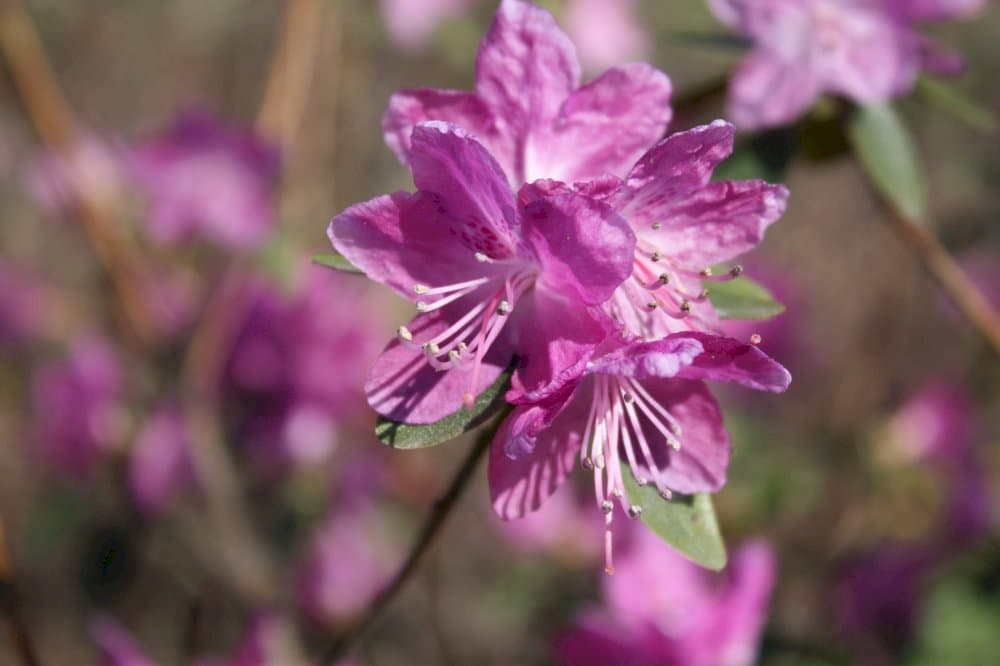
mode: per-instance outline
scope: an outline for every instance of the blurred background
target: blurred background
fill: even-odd
[[[383,143],[379,122],[390,93],[404,87],[472,88],[475,51],[496,7],[493,1],[199,0],[0,0],[4,65],[0,71],[0,560],[8,631],[0,641],[0,664],[20,664],[28,634],[44,664],[286,663],[319,653],[394,571],[426,512],[466,453],[467,441],[419,451],[393,451],[376,441],[361,389],[368,364],[410,312],[377,285],[309,263],[328,248],[326,222],[349,204],[410,186],[409,175]],[[635,663],[764,664],[986,664],[1000,656],[1000,543],[996,533],[1000,467],[997,357],[952,306],[886,225],[883,212],[822,104],[794,127],[742,139],[727,173],[785,181],[792,193],[788,212],[743,265],[788,308],[779,318],[737,330],[762,335],[762,348],[790,368],[795,382],[783,397],[721,392],[735,449],[727,486],[715,499],[724,534],[732,552],[749,543],[769,554],[757,583],[754,619],[741,654],[689,660],[652,657]],[[567,487],[537,519],[504,526],[492,515],[482,469],[417,576],[356,648],[358,664],[546,664],[567,657],[576,630],[590,621],[611,632],[629,604],[661,589],[644,614],[697,608],[721,618],[729,593],[742,587],[739,572],[703,575],[665,557],[640,581],[608,582],[601,569],[599,516]],[[645,59],[670,74],[675,89],[675,131],[724,116],[724,78],[743,54],[700,0],[626,2],[605,18],[586,17],[584,0],[545,1],[577,44],[589,77],[616,62]],[[984,137],[938,110],[917,92],[898,104],[925,160],[934,230],[988,296],[1000,307],[1000,153],[996,135]],[[929,26],[926,33],[962,51],[967,71],[951,83],[990,110],[1000,109],[1000,14],[993,5],[970,21]],[[665,635],[682,636],[684,622],[649,616]],[[258,662],[244,656],[273,641],[280,657]],[[716,627],[712,642],[737,630]]]

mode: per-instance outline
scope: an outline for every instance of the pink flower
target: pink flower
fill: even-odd
[[[604,607],[585,611],[572,628],[558,637],[553,646],[557,661],[568,666],[748,666],[754,663],[774,584],[776,567],[773,553],[767,544],[759,541],[746,544],[736,551],[726,572],[722,575],[709,573],[686,560],[646,530],[637,530],[623,558],[627,563],[616,576],[604,578]]]
[[[424,46],[440,23],[469,8],[476,0],[380,0],[379,4],[383,22],[392,40],[397,46],[410,51],[418,50]]]
[[[622,176],[645,149],[661,137],[672,114],[669,105],[671,87],[667,76],[646,64],[632,64],[610,69],[580,88],[580,67],[572,44],[549,13],[523,0],[503,0],[488,34],[482,42],[477,59],[475,92],[433,89],[404,90],[394,94],[382,122],[387,143],[407,165],[414,161],[411,133],[416,124],[433,119],[453,123],[472,133],[494,156],[514,187],[543,177],[569,183],[596,178],[607,173]]]
[[[317,463],[327,458],[347,427],[356,423],[365,403],[361,389],[367,370],[378,351],[379,339],[387,329],[368,289],[356,280],[314,265],[289,293],[258,279],[247,287],[247,301],[237,323],[238,332],[228,360],[223,381],[224,394],[233,407],[237,437],[251,449],[255,458],[268,468]]]
[[[942,53],[913,29],[912,20],[937,19],[967,12],[982,2],[926,0],[709,0],[709,4],[719,20],[754,42],[755,48],[736,71],[730,88],[729,113],[734,122],[747,130],[790,123],[805,112],[822,92],[841,94],[860,104],[879,103],[910,91],[921,68],[937,71],[953,70],[957,62],[950,54]]]
[[[574,564],[581,563],[591,564],[600,557],[602,529],[599,523],[592,518],[590,498],[585,491],[579,493],[576,484],[569,483],[554,493],[539,510],[512,521],[499,521],[500,528],[511,544],[520,550],[531,553],[541,552]]]
[[[573,0],[566,4],[566,17],[567,31],[575,44],[582,63],[589,69],[593,70],[610,67],[621,62],[644,59],[650,50],[649,37],[638,18],[639,9],[637,0]]]
[[[51,315],[51,294],[46,286],[40,279],[6,260],[0,258],[0,351],[19,350],[41,335],[47,327],[47,320]]]
[[[583,195],[541,183],[524,186],[515,198],[502,167],[470,133],[447,123],[429,122],[414,127],[407,155],[418,193],[395,193],[353,206],[333,219],[328,232],[335,248],[374,280],[387,284],[403,297],[416,302],[419,313],[375,363],[366,386],[369,402],[377,411],[393,419],[413,423],[431,423],[467,405],[507,367],[515,354],[522,360],[515,373],[524,391],[559,385],[563,371],[583,365],[598,342],[607,334],[602,320],[587,308],[604,303],[631,270],[634,237],[624,221],[606,205]],[[522,4],[507,2],[503,6],[521,11]]]
[[[247,249],[259,246],[270,230],[274,217],[271,189],[278,174],[279,164],[276,151],[250,132],[229,127],[205,113],[190,111],[181,115],[165,133],[141,143],[133,149],[128,161],[132,175],[146,195],[149,205],[147,223],[150,236],[159,243],[174,244],[197,236],[231,249]]]
[[[131,449],[128,470],[128,481],[132,496],[139,509],[149,515],[157,515],[167,510],[180,492],[195,481],[190,458],[190,437],[184,415],[176,405],[167,403],[157,407],[141,426]]]
[[[87,133],[64,156],[49,150],[40,150],[28,164],[25,177],[28,190],[38,205],[51,215],[65,214],[74,208],[80,195],[85,195],[92,200],[102,202],[112,201],[121,196],[124,178],[122,148],[118,141],[100,138]]]
[[[731,448],[719,407],[702,381],[708,379],[739,384],[759,390],[778,392],[786,390],[791,378],[783,367],[749,344],[694,331],[674,334],[657,341],[612,345],[593,355],[575,386],[545,396],[512,390],[508,398],[517,402],[528,394],[532,398],[519,404],[499,429],[490,450],[489,479],[494,508],[501,518],[514,519],[538,508],[566,478],[577,456],[593,477],[597,506],[606,518],[606,570],[614,571],[611,544],[611,529],[616,503],[627,516],[637,518],[642,508],[628,504],[621,475],[630,472],[639,485],[654,484],[667,501],[674,492],[685,494],[717,491],[724,485]]]
[[[127,424],[124,403],[124,378],[119,356],[109,342],[98,336],[80,337],[72,343],[65,358],[47,363],[35,372],[32,382],[32,412],[31,441],[42,459],[56,469],[72,476],[83,477],[89,474],[97,463],[122,443]]]

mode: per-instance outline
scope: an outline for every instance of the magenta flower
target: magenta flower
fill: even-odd
[[[134,148],[128,161],[132,175],[145,194],[149,204],[148,232],[156,242],[173,244],[196,237],[203,238],[230,249],[248,249],[259,245],[270,231],[274,218],[271,190],[278,174],[279,163],[276,151],[250,132],[229,127],[205,113],[190,111],[181,115],[164,134],[147,140]]]
[[[755,48],[734,74],[730,90],[729,115],[740,128],[755,129],[790,123],[805,112],[823,92],[840,94],[860,104],[878,103],[909,92],[921,68],[945,72],[955,69],[957,60],[917,33],[912,26],[914,20],[937,20],[967,13],[982,2],[938,0],[708,0],[719,21],[752,40]]]
[[[572,44],[549,13],[523,0],[503,0],[478,53],[475,92],[423,88],[394,93],[382,122],[387,143],[405,164],[413,164],[412,130],[419,123],[433,119],[453,123],[472,133],[495,157],[515,188],[544,177],[569,183],[593,179],[607,173],[622,176],[644,150],[662,136],[671,117],[669,78],[647,64],[632,64],[610,69],[580,88],[580,67]]]
[[[608,306],[609,313],[628,334],[649,340],[682,330],[722,331],[722,327],[701,283],[732,279],[743,272],[739,265],[724,274],[713,275],[711,266],[730,261],[755,247],[762,239],[767,228],[786,211],[788,189],[758,180],[709,182],[716,167],[732,153],[734,129],[728,122],[718,121],[672,135],[656,144],[640,158],[623,182],[609,177],[585,186],[585,191],[606,201],[628,222],[637,238],[632,275],[618,289]]]
[[[128,482],[133,499],[140,510],[147,515],[158,515],[167,510],[181,492],[195,481],[190,458],[190,437],[187,423],[181,410],[175,405],[167,403],[154,410],[141,426],[131,449],[128,468]]]
[[[327,458],[347,427],[356,423],[365,403],[361,388],[368,369],[378,352],[379,338],[387,329],[368,289],[351,278],[314,265],[290,294],[259,279],[248,285],[245,311],[239,316],[238,333],[224,372],[223,393],[232,405],[238,439],[252,451],[255,459],[268,469],[315,463]]]
[[[666,500],[675,492],[686,494],[717,491],[724,485],[731,448],[719,407],[702,380],[731,382],[759,390],[778,392],[786,390],[791,378],[784,368],[751,345],[699,332],[682,332],[654,342],[632,342],[595,355],[588,363],[575,389],[547,395],[513,389],[507,398],[520,403],[500,428],[490,450],[489,479],[494,508],[501,518],[512,520],[538,508],[566,478],[576,456],[593,477],[597,505],[606,517],[606,570],[614,571],[610,531],[617,504],[628,517],[637,518],[642,508],[630,505],[624,494],[623,473],[630,473],[641,487],[652,482]]]
[[[521,358],[516,381],[525,390],[554,390],[568,373],[581,366],[606,334],[603,321],[587,309],[605,302],[630,271],[635,239],[625,222],[604,204],[583,195],[543,183],[524,186],[516,198],[501,167],[478,141],[463,129],[433,121],[414,127],[408,155],[417,194],[395,193],[353,206],[333,219],[328,232],[334,247],[374,280],[387,284],[403,297],[416,302],[419,315],[392,342],[373,367],[366,386],[369,402],[378,412],[393,419],[413,423],[431,423],[467,405],[509,365],[514,354]],[[521,8],[519,2],[503,6]]]
[[[57,470],[73,476],[82,477],[88,475],[97,463],[121,445],[127,426],[127,416],[124,405],[124,382],[122,366],[117,353],[108,341],[96,336],[78,338],[72,343],[65,358],[48,363],[35,372],[32,382],[32,413],[31,440],[37,452],[45,462]]]
[[[93,201],[108,202],[121,196],[124,178],[122,148],[117,140],[100,138],[90,133],[81,138],[64,156],[49,150],[41,150],[29,161],[25,174],[26,186],[34,201],[48,213],[53,215],[64,214],[76,207],[78,196],[85,195]]]
[[[604,607],[585,611],[572,628],[557,637],[553,647],[557,662],[569,666],[747,666],[754,663],[774,584],[776,564],[771,548],[764,542],[751,542],[737,549],[725,574],[714,574],[704,571],[682,557],[646,530],[636,530],[623,559],[628,561],[618,574],[604,579]]]
[[[544,553],[570,564],[584,564],[590,567],[601,555],[602,526],[593,517],[591,499],[585,489],[577,488],[575,484],[569,483],[564,485],[549,498],[541,508],[516,520],[498,522],[504,536],[518,550],[530,553]]]
[[[45,284],[37,277],[4,259],[0,259],[0,352],[20,350],[43,334],[48,325],[47,319],[51,318],[51,293]]]

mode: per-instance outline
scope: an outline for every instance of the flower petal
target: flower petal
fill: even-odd
[[[413,129],[410,159],[415,186],[421,191],[434,194],[442,221],[447,223],[449,232],[456,236],[468,248],[470,257],[478,252],[497,260],[508,258],[514,254],[516,246],[514,239],[517,223],[516,203],[503,170],[489,152],[467,131],[454,125],[437,121],[420,124]]]
[[[425,354],[421,349],[405,345],[396,338],[389,344],[371,368],[365,387],[369,403],[380,414],[396,421],[412,424],[432,423],[452,414],[462,408],[464,395],[469,392],[478,395],[497,379],[500,373],[509,365],[511,354],[507,335],[502,333],[484,358],[475,389],[471,391],[472,371],[470,367],[438,371],[427,363]],[[429,339],[443,331],[470,307],[471,296],[433,313],[417,316],[408,327],[416,342]]]
[[[714,398],[702,382],[677,379],[650,378],[642,381],[641,385],[680,425],[680,451],[675,451],[669,446],[662,435],[648,419],[643,421],[643,431],[664,484],[673,491],[685,494],[717,491],[723,487],[731,451],[730,439],[723,426],[722,412]],[[653,478],[653,474],[647,470],[647,478]],[[640,463],[638,468],[643,471],[646,466]]]
[[[704,351],[693,359],[692,363],[680,369],[677,376],[682,378],[736,383],[753,389],[777,393],[785,391],[791,383],[791,375],[782,365],[772,359],[755,346],[730,338],[699,332],[685,332],[670,336],[668,340],[681,337],[697,339],[704,347]]]
[[[519,196],[523,203],[522,236],[541,268],[535,288],[549,290],[566,298],[592,305],[602,304],[631,273],[634,253],[635,237],[627,223],[608,205],[563,188],[552,188],[550,182],[524,186]]]
[[[587,181],[609,173],[620,177],[624,175],[646,149],[662,137],[672,116],[670,104],[671,86],[669,77],[647,64],[635,63],[609,69],[593,81],[572,93],[566,100],[558,117],[550,128],[534,135],[525,157],[525,175],[528,182],[544,177],[568,182]]]
[[[491,26],[481,45],[477,59],[476,89],[479,98],[493,111],[501,141],[507,148],[500,153],[516,155],[514,169],[509,175],[513,183],[525,183],[524,154],[534,128],[549,126],[557,116],[564,101],[579,84],[580,68],[573,45],[549,12],[523,0],[503,0]]]
[[[784,213],[787,206],[788,190],[784,185],[772,185],[759,180],[716,182],[682,197],[674,198],[659,205],[648,205],[629,219],[643,225],[659,224],[657,229],[644,229],[641,234],[643,240],[669,254],[679,265],[699,269],[728,261],[756,247],[763,239],[766,229]]]
[[[553,406],[519,406],[512,412],[501,426],[491,445],[489,465],[489,482],[494,510],[502,519],[514,519],[536,510],[559,487],[571,470],[581,444],[581,432],[588,405],[586,400],[575,399]]]
[[[682,332],[654,342],[641,342],[622,347],[605,355],[589,364],[588,373],[631,377],[637,379],[675,377],[686,367],[692,364],[699,355],[705,351],[700,339]]]
[[[756,51],[748,56],[734,73],[730,87],[728,107],[730,116],[736,125],[747,130],[783,125],[792,122],[810,107],[822,90],[821,79],[806,61],[789,62],[765,51]]]
[[[382,128],[387,145],[394,151],[401,162],[408,165],[411,146],[411,133],[417,124],[429,121],[443,121],[457,125],[471,132],[494,154],[505,170],[513,168],[512,155],[501,155],[502,143],[497,140],[491,113],[473,92],[424,88],[398,91],[392,95],[382,121]]]

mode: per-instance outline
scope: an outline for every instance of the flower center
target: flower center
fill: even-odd
[[[672,499],[672,492],[667,486],[664,475],[653,454],[653,447],[666,444],[674,451],[680,451],[681,426],[665,407],[659,404],[639,382],[631,378],[597,375],[594,379],[594,395],[584,434],[581,455],[581,465],[593,474],[596,502],[605,517],[605,571],[613,573],[612,521],[614,513],[614,499],[618,500],[623,511],[631,518],[638,518],[643,508],[630,504],[624,494],[622,474],[622,454],[637,485],[643,487],[653,481],[664,501]]]
[[[457,368],[472,369],[469,390],[463,396],[463,405],[469,410],[473,406],[483,359],[500,334],[518,300],[533,283],[535,274],[527,270],[519,270],[508,274],[487,276],[467,281],[433,287],[417,283],[412,288],[417,295],[430,298],[416,302],[417,310],[422,313],[432,312],[478,292],[479,298],[471,299],[472,305],[443,331],[425,340],[417,341],[407,326],[401,326],[397,333],[398,341],[409,347],[422,350],[427,363],[436,370],[442,372]],[[489,259],[483,255],[481,262],[488,263]]]

